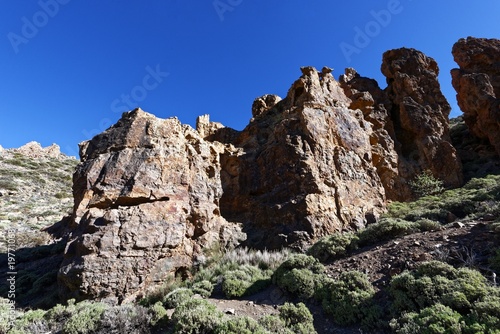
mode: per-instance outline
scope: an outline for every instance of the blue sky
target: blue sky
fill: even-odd
[[[284,97],[289,87],[300,75],[299,66],[333,67],[336,78],[348,67],[354,67],[361,75],[374,78],[385,88],[385,79],[380,72],[382,55],[385,50],[402,47],[413,47],[436,59],[441,70],[440,79],[443,91],[453,108],[452,116],[459,115],[449,71],[456,66],[451,55],[452,45],[460,38],[469,36],[493,38],[500,38],[500,2],[496,0],[478,1],[385,0],[381,1],[277,0],[127,0],[42,0],[38,1],[7,1],[0,15],[0,101],[2,110],[0,120],[0,145],[6,148],[18,147],[32,140],[39,141],[44,147],[56,142],[66,154],[77,155],[77,144],[104,130],[119,119],[122,112],[137,106],[162,118],[177,116],[182,122],[194,125],[197,115],[209,113],[212,119],[237,129],[243,129],[251,117],[251,105],[255,97],[270,93]]]

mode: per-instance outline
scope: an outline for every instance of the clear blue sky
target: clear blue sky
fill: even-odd
[[[162,118],[177,116],[182,122],[194,125],[197,115],[210,113],[211,119],[241,130],[251,117],[251,104],[256,97],[269,93],[284,97],[292,82],[300,76],[299,66],[333,67],[336,78],[348,67],[354,67],[362,75],[375,78],[385,88],[385,79],[380,72],[382,54],[386,50],[405,46],[418,49],[437,60],[441,70],[440,80],[443,91],[453,108],[452,116],[460,115],[448,71],[456,66],[451,55],[451,47],[459,38],[468,36],[500,38],[500,4],[498,0],[476,1],[385,0],[381,1],[277,0],[127,0],[52,0],[30,1],[5,1],[0,17],[0,104],[0,145],[7,148],[20,146],[33,139],[46,146],[56,142],[66,154],[76,155],[78,143],[105,129],[119,118],[122,112],[137,106]],[[359,37],[359,31],[367,32],[369,40]]]

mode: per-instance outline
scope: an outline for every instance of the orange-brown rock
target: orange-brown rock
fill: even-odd
[[[220,215],[219,202],[222,192],[218,146],[203,140],[197,131],[180,123],[176,118],[159,119],[152,115],[137,109],[124,115],[115,125],[91,140],[80,144],[81,161],[74,176],[74,196],[73,229],[65,251],[65,258],[59,273],[61,292],[64,296],[79,299],[93,298],[107,299],[113,302],[125,302],[141,295],[148,287],[162,282],[169,276],[190,267],[196,259],[203,257],[203,249],[216,244],[235,245],[245,238],[237,224],[230,224]]]
[[[476,137],[487,140],[494,146],[500,156],[500,40],[468,37],[467,39],[461,39],[453,46],[452,53],[456,62],[460,68],[451,70],[452,78],[452,83],[457,93],[457,102],[464,114],[464,120],[470,131]]]
[[[426,169],[437,178],[441,179],[447,187],[459,187],[463,181],[461,163],[450,140],[448,116],[451,108],[442,93],[437,78],[439,72],[437,64],[433,59],[414,49],[403,48],[387,51],[383,56],[382,73],[386,76],[388,87],[382,91],[374,80],[362,77],[351,69],[346,70],[346,74],[341,77],[340,81],[348,97],[352,100],[350,108],[363,110],[364,118],[374,126],[371,138],[374,164],[381,178],[388,200],[408,200],[413,196],[407,182]]]
[[[269,100],[268,96],[256,100],[259,107],[251,122],[237,137],[233,144],[240,152],[224,154],[221,159],[222,168],[221,175],[224,193],[220,202],[223,216],[230,221],[241,222],[248,236],[247,242],[249,246],[261,248],[277,248],[286,245],[299,248],[321,236],[346,229],[359,228],[372,221],[384,210],[385,201],[384,190],[373,165],[370,141],[370,125],[363,119],[361,112],[348,109],[349,100],[327,67],[321,73],[312,67],[304,67],[300,78],[291,87],[286,98],[275,104],[261,103]]]
[[[383,68],[390,86],[383,92],[373,80],[365,79],[349,69],[340,86],[326,66],[320,73],[314,67],[302,67],[302,77],[295,81],[284,100],[272,94],[256,99],[252,107],[252,120],[242,132],[211,121],[207,115],[198,117],[196,130],[179,122],[176,118],[160,119],[139,109],[127,113],[112,127],[80,145],[81,161],[73,177],[74,208],[69,227],[71,231],[59,275],[60,292],[67,298],[86,299],[106,299],[120,304],[142,296],[148,288],[162,282],[169,276],[181,273],[204,257],[204,250],[213,246],[233,247],[243,243],[254,248],[273,249],[287,246],[302,249],[322,236],[345,230],[358,229],[374,221],[385,210],[386,190],[391,193],[391,198],[405,198],[404,180],[427,168],[450,185],[460,183],[460,166],[448,141],[446,116],[450,109],[439,89],[435,61],[414,50],[400,49],[385,54]]]
[[[403,200],[408,198],[412,195],[406,181],[400,174],[399,169],[399,163],[400,159],[397,150],[397,140],[391,115],[393,104],[375,80],[361,76],[352,68],[345,69],[345,74],[341,75],[339,81],[347,96],[351,99],[350,108],[362,110],[364,119],[372,125],[372,131],[370,136],[373,164],[376,169],[378,174],[385,189],[387,199],[392,200]]]

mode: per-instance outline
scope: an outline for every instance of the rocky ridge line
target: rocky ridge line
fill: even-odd
[[[176,118],[160,119],[139,109],[124,114],[116,124],[91,140],[80,144],[81,161],[74,176],[73,192],[75,204],[68,228],[70,234],[59,276],[61,293],[65,298],[88,299],[105,299],[115,303],[127,302],[141,297],[151,288],[174,275],[182,275],[194,264],[203,262],[206,250],[216,246],[229,248],[239,245],[270,249],[291,247],[302,250],[322,236],[342,231],[359,229],[372,222],[385,210],[386,198],[404,200],[411,196],[404,183],[424,170],[430,170],[450,186],[461,185],[461,165],[449,139],[447,118],[450,108],[441,93],[437,79],[438,69],[434,60],[415,50],[402,48],[384,53],[383,73],[388,77],[388,88],[382,91],[373,80],[361,77],[351,69],[337,83],[327,66],[318,72],[314,67],[301,67],[302,76],[293,83],[284,99],[274,95],[266,95],[253,101],[251,122],[240,132],[210,121],[208,116],[198,117],[196,130],[179,122]]]

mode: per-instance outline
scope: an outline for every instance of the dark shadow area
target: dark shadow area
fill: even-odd
[[[14,271],[8,269],[8,254],[4,253],[0,254],[0,296],[4,298],[8,297],[10,285],[7,279],[11,276],[15,276],[15,295],[16,307],[21,308],[44,309],[48,309],[54,306],[59,302],[57,279],[58,271],[63,260],[63,256],[67,238],[63,238],[52,244],[39,246],[18,248],[15,252],[15,275],[7,274]]]
[[[495,148],[485,139],[481,139],[476,137],[471,134],[462,116],[450,120],[450,135],[453,145],[456,149],[459,156],[462,162],[463,167],[464,181],[466,182],[473,178],[481,178],[491,174],[497,175],[500,174],[500,158],[496,152]]]

